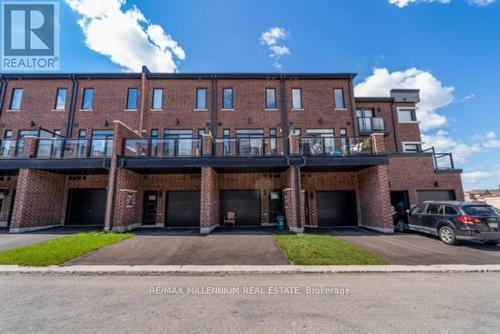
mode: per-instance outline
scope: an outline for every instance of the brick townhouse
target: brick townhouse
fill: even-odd
[[[392,213],[394,204],[401,203],[408,207],[428,199],[464,199],[459,169],[455,169],[450,154],[423,151],[416,109],[419,99],[419,90],[392,90],[389,97],[355,98],[353,86],[354,73],[302,74],[216,74],[173,74],[151,73],[145,67],[141,73],[90,74],[2,74],[1,79],[0,106],[0,226],[9,226],[10,232],[21,232],[63,225],[100,225],[106,230],[125,231],[140,227],[171,228],[184,227],[199,228],[201,233],[209,233],[234,214],[236,227],[277,225],[278,217],[284,216],[290,231],[335,226],[362,226],[389,233],[393,231]]]

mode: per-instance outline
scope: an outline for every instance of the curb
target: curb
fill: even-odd
[[[179,275],[239,275],[243,274],[252,275],[295,274],[331,274],[354,273],[473,273],[500,272],[500,265],[414,265],[351,265],[329,266],[296,266],[292,265],[272,266],[207,266],[185,265],[140,265],[136,266],[116,265],[100,265],[51,266],[45,267],[26,267],[14,265],[0,266],[0,275],[11,274],[58,275],[166,275],[170,274]]]

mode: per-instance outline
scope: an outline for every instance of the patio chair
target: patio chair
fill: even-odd
[[[226,214],[226,216],[224,220],[224,226],[226,226],[230,224],[233,227],[235,227],[236,219],[236,213],[233,211],[227,211]]]

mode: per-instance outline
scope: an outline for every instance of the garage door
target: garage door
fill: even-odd
[[[168,227],[200,227],[200,191],[194,191],[192,192],[169,192],[166,203],[166,213],[167,211],[165,226]]]
[[[221,208],[220,217],[221,215],[221,222],[224,218],[227,211],[232,211],[236,212],[236,226],[261,226],[260,215],[260,196],[259,191],[222,191],[220,200]]]
[[[105,218],[106,194],[106,189],[70,189],[68,197],[68,212],[66,222],[67,225],[94,225],[103,226]]]
[[[318,223],[318,227],[345,226],[357,226],[357,215],[355,193],[351,191],[337,191],[335,192],[316,192],[317,211]]]
[[[419,203],[430,200],[454,200],[456,199],[455,192],[454,190],[441,190],[437,191],[417,191],[417,195],[418,197]]]

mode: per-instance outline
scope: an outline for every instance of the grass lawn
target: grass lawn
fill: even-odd
[[[117,233],[95,232],[90,232],[86,233],[80,233],[27,246],[0,252],[0,264],[7,265],[40,266],[57,265],[83,255],[90,252],[132,237],[134,233]]]
[[[280,235],[275,235],[274,238],[278,246],[288,259],[295,265],[380,265],[389,264],[385,260],[357,246],[347,242],[339,238],[329,235],[307,234],[298,235],[292,234],[284,234]]]

